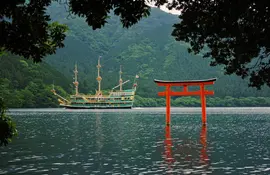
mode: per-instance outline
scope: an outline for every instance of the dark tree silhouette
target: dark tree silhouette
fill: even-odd
[[[56,23],[50,23],[50,17],[46,13],[46,7],[51,4],[51,0],[33,0],[29,1],[19,0],[18,1],[12,0],[2,0],[0,3],[0,51],[7,51],[14,54],[22,56],[26,58],[32,58],[34,62],[39,62],[44,57],[49,54],[53,54],[57,48],[60,48],[64,46],[63,42],[65,38],[64,32],[67,30],[67,26]]]
[[[158,6],[166,4],[169,9],[176,9],[181,11],[180,19],[180,23],[174,25],[173,35],[177,41],[182,41],[190,43],[189,51],[197,54],[202,52],[204,56],[212,59],[211,66],[224,65],[224,70],[226,74],[235,74],[244,78],[250,77],[250,85],[259,88],[266,83],[270,87],[270,64],[269,60],[270,46],[270,15],[269,11],[270,5],[270,1],[266,0],[240,0],[236,1],[222,0],[171,0],[168,4],[168,0],[147,0]],[[109,17],[111,10],[116,15],[120,17],[123,27],[129,27],[138,22],[141,18],[149,16],[150,12],[150,8],[145,0],[49,0],[22,0],[18,1],[4,0],[0,4],[0,49],[30,58],[37,62],[47,54],[53,54],[57,48],[64,47],[63,42],[65,35],[66,27],[59,24],[49,24],[50,18],[45,12],[46,8],[54,1],[68,5],[70,13],[80,16],[85,18],[88,25],[95,29],[101,28]]]
[[[17,134],[17,132],[15,124],[9,116],[7,115],[6,114],[7,107],[5,106],[4,99],[0,97],[0,147],[4,145],[5,146],[10,142],[11,142],[12,137],[16,136]]]
[[[270,1],[266,0],[240,0],[236,1],[220,0],[179,0],[171,5],[171,9],[173,7],[181,10],[182,14],[179,16],[181,23],[174,25],[174,29],[172,35],[179,41],[189,42],[192,47],[188,50],[196,54],[203,51],[204,53],[204,57],[209,57],[212,59],[211,66],[224,65],[225,73],[228,74],[235,74],[243,78],[250,77],[250,85],[259,88],[266,83],[270,87],[270,63],[269,59],[270,49]]]

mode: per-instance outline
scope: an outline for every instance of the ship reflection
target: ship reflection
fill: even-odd
[[[176,147],[173,152],[172,150],[173,146],[173,142],[171,136],[171,128],[170,126],[166,126],[165,131],[165,138],[164,142],[165,146],[165,160],[167,164],[169,169],[172,169],[173,164],[176,162],[181,163],[188,164],[192,166],[197,164],[204,165],[204,167],[208,167],[209,163],[209,158],[207,152],[207,127],[206,125],[202,125],[200,133],[200,140],[199,144],[191,142],[192,141],[186,141],[180,144],[176,145]]]

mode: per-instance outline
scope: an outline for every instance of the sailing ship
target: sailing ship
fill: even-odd
[[[101,57],[98,58],[97,71],[97,77],[96,79],[98,83],[98,89],[94,95],[84,95],[86,94],[79,93],[79,89],[78,74],[77,64],[75,64],[74,75],[74,81],[73,83],[75,87],[75,93],[74,95],[70,95],[70,99],[69,100],[56,93],[56,91],[54,88],[54,84],[52,90],[53,94],[57,96],[58,98],[59,105],[62,107],[76,109],[107,109],[118,108],[116,109],[125,108],[132,108],[134,102],[136,89],[137,87],[137,80],[139,77],[137,74],[134,79],[132,88],[123,90],[123,85],[130,81],[128,80],[124,82],[123,83],[122,76],[122,68],[120,65],[119,78],[119,84],[111,89],[106,95],[105,92],[101,90],[101,84],[102,78],[100,75],[100,67],[101,69],[100,59]],[[119,89],[115,89],[118,88],[119,86]]]

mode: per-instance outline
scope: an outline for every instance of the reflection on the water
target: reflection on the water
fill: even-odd
[[[200,136],[200,142],[202,146],[201,150],[200,159],[203,163],[204,161],[204,164],[209,164],[209,160],[207,152],[207,126],[203,124],[201,129]]]
[[[165,148],[165,158],[169,169],[172,169],[171,168],[175,162],[189,164],[192,166],[197,164],[204,165],[204,167],[209,167],[209,158],[207,152],[207,126],[203,124],[201,127],[200,136],[200,141],[198,146],[197,142],[193,142],[190,140],[186,140],[174,146],[176,147],[174,151],[172,151],[173,145],[173,141],[171,137],[171,128],[170,126],[166,126],[165,131],[165,142],[164,140]]]
[[[170,170],[171,166],[171,165],[174,161],[174,159],[172,155],[172,144],[171,133],[171,129],[169,125],[167,125],[165,129],[165,151],[166,161],[169,167]]]
[[[198,115],[176,115],[173,122],[178,124],[165,128],[163,114],[157,115],[151,109],[143,114],[127,112],[119,113],[101,113],[94,110],[90,113],[82,112],[72,113],[68,111],[61,113],[30,112],[18,113],[13,116],[18,126],[20,133],[9,146],[0,148],[0,174],[14,175],[19,174],[25,174],[29,175],[44,174],[56,175],[63,174],[177,174],[215,174],[261,174],[270,175],[270,129],[270,115],[242,115],[209,115],[208,126],[201,126]]]
[[[96,113],[95,115],[96,119],[95,123],[96,129],[95,133],[96,135],[96,140],[97,150],[100,154],[100,150],[102,149],[104,143],[104,139],[102,131],[101,115],[100,113]]]

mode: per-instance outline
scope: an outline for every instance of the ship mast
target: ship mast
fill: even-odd
[[[122,91],[122,83],[123,81],[121,76],[122,74],[122,65],[120,65],[119,78],[120,91]]]
[[[79,82],[78,81],[78,75],[77,64],[75,64],[74,74],[75,76],[74,75],[74,80],[73,84],[75,85],[75,95],[78,95],[79,94],[78,89]]]
[[[101,81],[102,79],[100,75],[100,67],[101,69],[100,61],[101,55],[98,60],[98,64],[97,67],[98,71],[98,75],[96,79],[98,82],[98,94],[102,93],[101,92]]]

